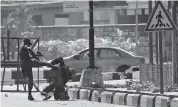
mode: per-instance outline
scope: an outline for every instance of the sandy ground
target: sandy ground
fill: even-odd
[[[33,95],[35,99],[35,101],[28,101],[27,98],[27,93],[12,93],[2,92],[1,94],[0,92],[1,96],[1,107],[132,107],[130,106],[125,106],[110,104],[94,102],[90,101],[78,100],[72,99],[68,101],[55,101],[52,97],[50,100],[44,101],[43,101],[41,96],[40,94],[36,92],[37,93],[33,93]]]

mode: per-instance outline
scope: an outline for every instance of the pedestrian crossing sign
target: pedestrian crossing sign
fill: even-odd
[[[176,26],[173,22],[173,21],[170,17],[167,11],[164,7],[161,1],[157,1],[155,6],[151,14],[151,16],[150,16],[145,28],[145,31],[154,31],[169,30],[176,30]]]

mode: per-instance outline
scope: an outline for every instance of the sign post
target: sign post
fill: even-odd
[[[151,14],[151,16],[150,16],[145,28],[145,31],[159,31],[159,52],[160,68],[160,93],[163,94],[164,92],[163,73],[163,63],[162,48],[162,31],[165,30],[165,31],[172,30],[176,30],[176,26],[175,25],[171,19],[167,11],[164,7],[161,1],[157,1],[155,6]]]
[[[159,53],[160,67],[160,93],[163,94],[164,90],[163,76],[163,62],[162,49],[162,31],[159,31]]]
[[[177,58],[178,60],[177,56],[176,51],[177,53],[177,39],[176,34],[177,36],[177,31],[174,31],[172,34],[172,55],[173,69],[172,67],[173,73],[173,79],[172,77],[173,81],[173,85],[176,84],[178,84],[178,68],[177,70],[178,66],[177,63],[178,65],[177,61],[178,62]],[[178,2],[176,1],[171,1],[173,2],[172,9],[172,17],[175,24],[177,24],[176,19],[176,6]]]

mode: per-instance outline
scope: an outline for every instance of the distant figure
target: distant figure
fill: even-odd
[[[31,101],[35,99],[33,98],[31,93],[33,86],[33,80],[32,67],[46,66],[56,69],[58,69],[58,67],[52,65],[52,64],[44,62],[40,62],[40,61],[37,56],[30,47],[32,44],[29,39],[24,39],[23,44],[23,45],[20,50],[20,64],[22,71],[23,74],[26,78],[27,76],[28,82],[28,100],[32,100]],[[33,59],[34,57],[34,61]]]
[[[158,12],[160,13],[156,16],[157,22],[157,23],[155,27],[161,26],[160,27],[163,25],[165,28],[165,25],[162,21],[162,19],[164,19],[162,16],[161,11]]]

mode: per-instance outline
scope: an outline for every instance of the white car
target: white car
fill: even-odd
[[[95,65],[97,67],[99,67],[99,69],[102,69],[102,72],[124,72],[132,66],[137,66],[145,62],[145,60],[143,56],[136,56],[120,48],[101,47],[100,47],[94,49]],[[89,58],[88,53],[89,55],[89,49],[85,49],[75,54],[68,57],[65,57],[64,60],[65,64],[71,68],[71,69],[75,70],[75,73],[82,73],[82,70],[89,66]]]

